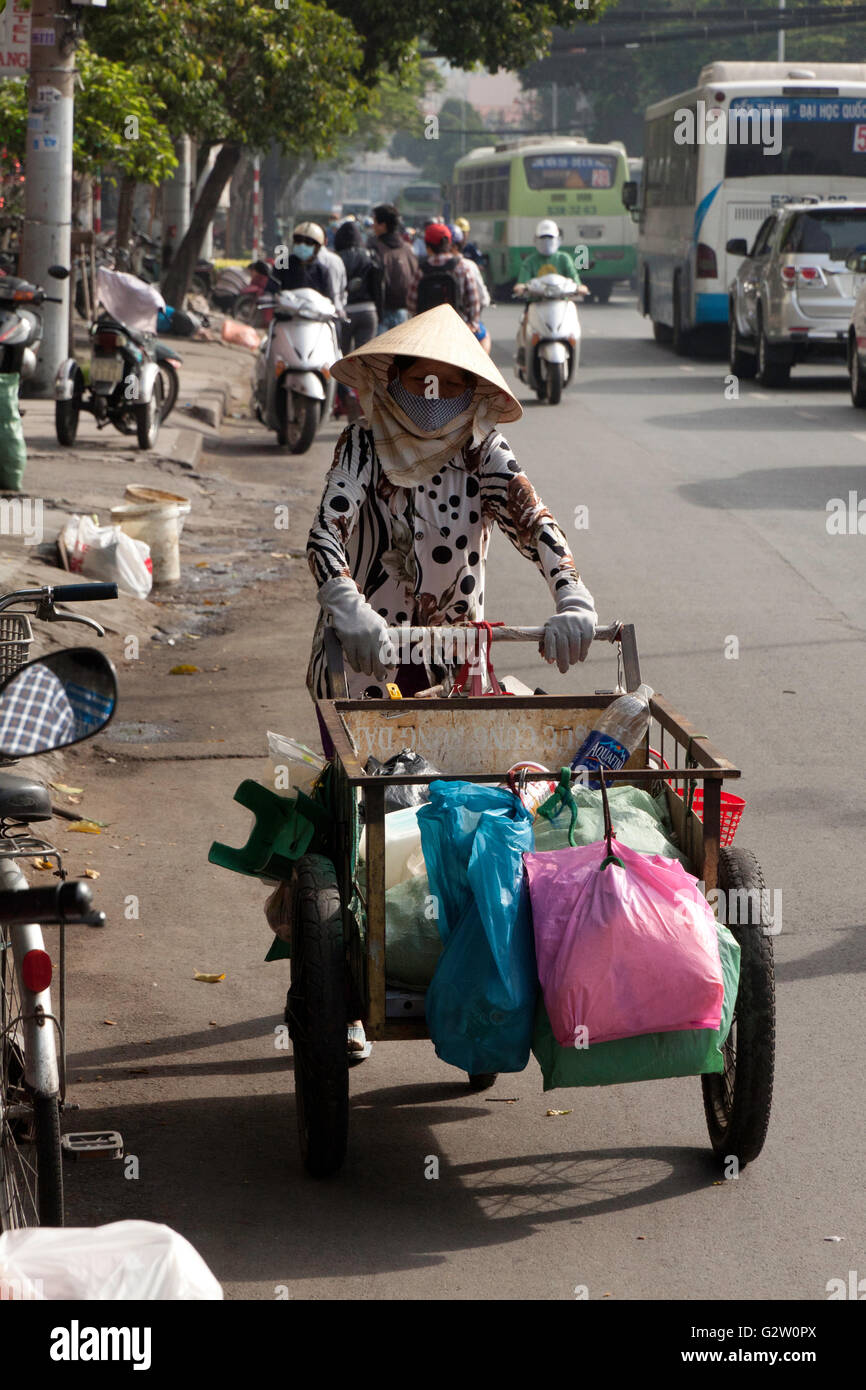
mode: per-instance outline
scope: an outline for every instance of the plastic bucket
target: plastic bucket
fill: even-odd
[[[174,502],[150,503],[130,503],[119,504],[111,509],[111,521],[132,537],[146,542],[150,547],[154,586],[168,586],[178,583],[180,578],[179,539],[180,521],[178,504]]]
[[[178,507],[178,537],[182,533],[184,522],[191,509],[191,502],[187,497],[144,485],[127,485],[125,489],[125,498],[132,503],[141,504],[163,504],[176,503]]]

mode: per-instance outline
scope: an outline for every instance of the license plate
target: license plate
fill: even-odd
[[[93,356],[91,360],[91,381],[109,384],[115,384],[123,379],[123,361],[114,357],[109,358]]]

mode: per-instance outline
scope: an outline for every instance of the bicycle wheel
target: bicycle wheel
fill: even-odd
[[[25,1084],[21,995],[8,937],[0,939],[0,1113],[0,1227],[3,1231],[27,1227],[63,1225],[63,1191],[58,1097],[34,1096]]]

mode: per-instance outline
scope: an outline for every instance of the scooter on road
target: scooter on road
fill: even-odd
[[[515,348],[515,372],[519,379],[535,391],[538,400],[554,405],[559,403],[563,388],[575,379],[579,363],[581,333],[576,302],[587,294],[587,290],[568,277],[555,274],[547,274],[532,279],[525,285],[516,285],[513,296],[527,305],[518,327]]]
[[[309,287],[278,292],[259,301],[261,308],[273,310],[267,334],[258,354],[253,373],[253,409],[259,420],[268,428],[276,431],[278,444],[295,455],[309,450],[321,421],[332,409],[335,386],[329,369],[341,355],[335,328],[340,316],[331,300]]]

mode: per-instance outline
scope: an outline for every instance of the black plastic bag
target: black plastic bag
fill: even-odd
[[[439,776],[439,771],[422,756],[406,747],[383,764],[373,757],[369,758],[364,768],[368,774],[378,776],[416,775]],[[399,785],[386,787],[385,796],[385,813],[423,804],[430,800],[429,786],[425,785]]]

